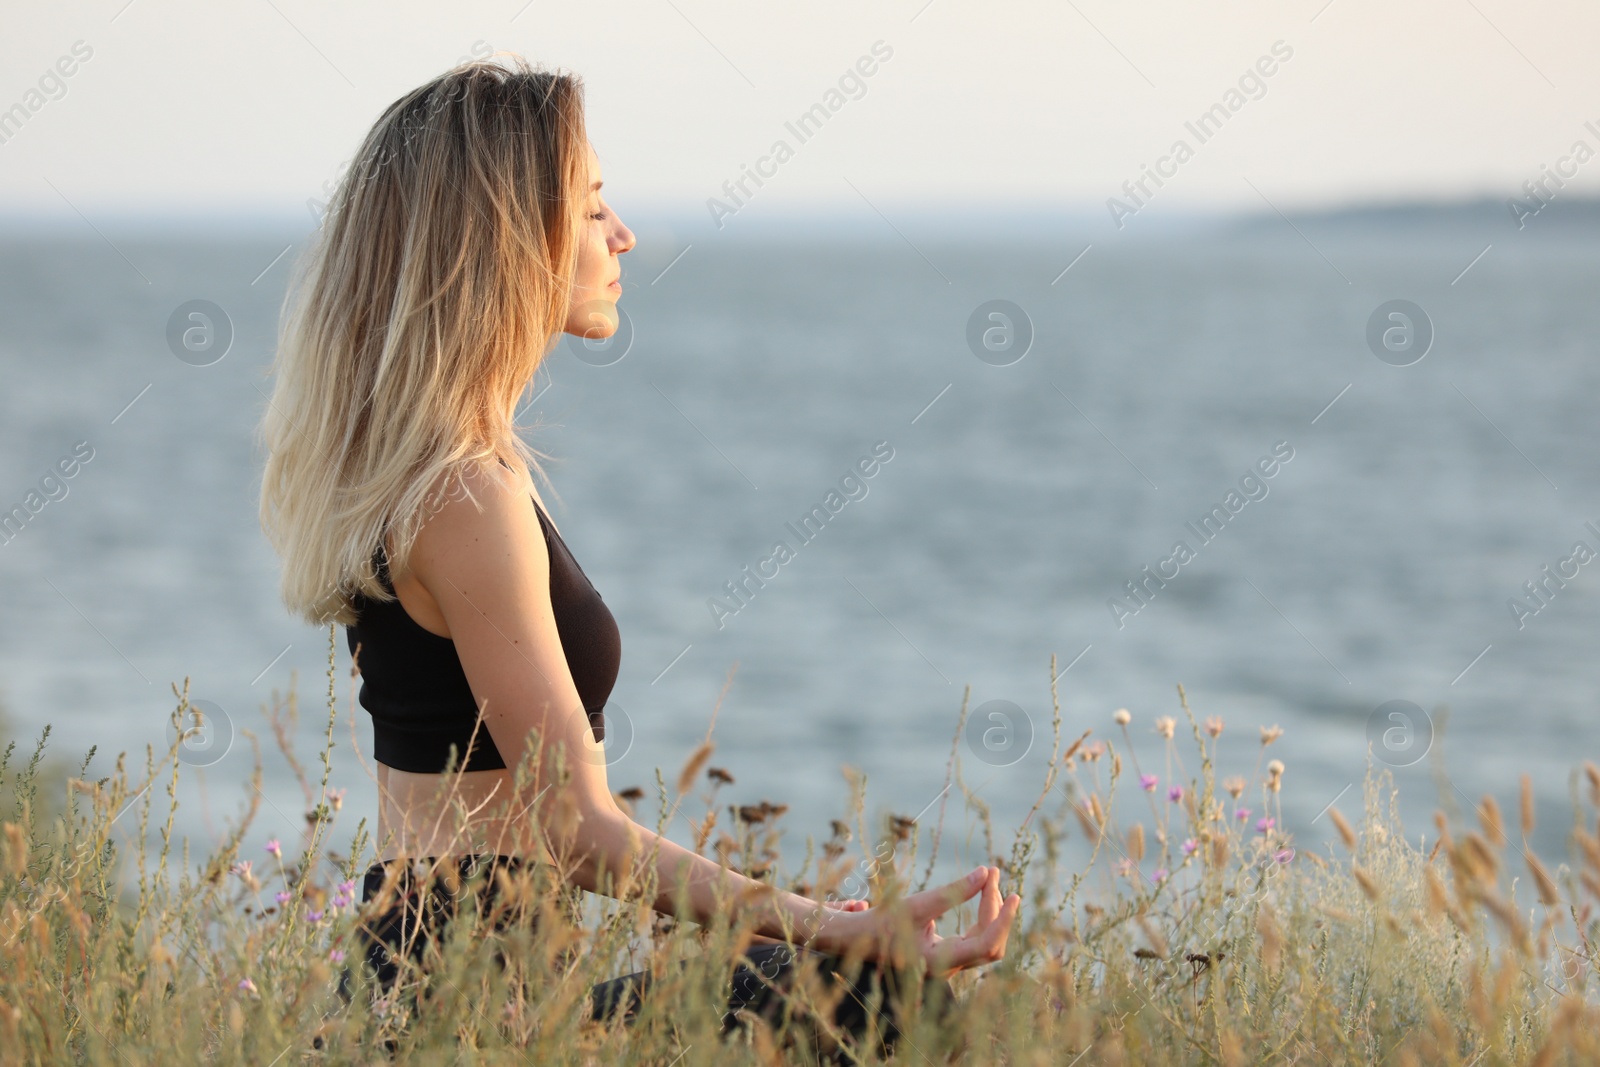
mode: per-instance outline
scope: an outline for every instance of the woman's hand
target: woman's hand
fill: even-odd
[[[932,977],[943,978],[956,971],[995,962],[1004,957],[1010,927],[1020,908],[1021,897],[1014,893],[1003,899],[999,892],[999,868],[982,866],[968,876],[948,884],[905,897],[892,907],[871,908],[863,901],[827,902],[833,910],[859,914],[857,922],[840,931],[841,950],[847,950],[849,943],[867,940],[871,958],[882,959],[893,955],[892,942],[897,925],[907,913],[917,946]],[[945,938],[937,933],[937,918],[947,910],[981,892],[977,923],[959,937]]]
[[[966,933],[954,938],[943,938],[936,932],[936,919],[946,908],[938,907],[918,929],[919,948],[933,978],[943,978],[956,971],[998,961],[1003,958],[1011,925],[1020,908],[1021,896],[1015,892],[1002,900],[999,890],[999,868],[987,867],[983,871],[977,922]],[[908,898],[908,903],[929,894],[924,893]]]

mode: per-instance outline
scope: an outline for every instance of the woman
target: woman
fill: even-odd
[[[543,862],[573,887],[625,898],[643,876],[652,876],[654,910],[703,923],[720,914],[749,921],[761,939],[736,975],[729,1006],[749,1005],[753,963],[779,992],[805,953],[833,965],[853,949],[865,955],[860,981],[897,977],[885,963],[897,925],[909,922],[933,985],[955,971],[1000,959],[1021,898],[1001,898],[993,867],[886,907],[817,902],[735,873],[652,832],[623,813],[606,781],[602,710],[619,670],[620,642],[615,622],[550,520],[531,478],[539,456],[515,433],[516,404],[561,333],[602,339],[616,330],[621,256],[635,237],[604,201],[599,165],[585,132],[581,82],[574,76],[537,71],[513,56],[464,64],[399,98],[374,124],[343,179],[285,306],[276,387],[260,428],[266,449],[260,520],[285,562],[282,591],[289,608],[315,624],[342,623],[363,680],[359,698],[374,722],[382,847],[362,890],[389,905],[369,927],[372,965],[384,983],[450,913],[461,875]],[[979,893],[979,921],[965,936],[942,939],[934,923],[948,908]],[[597,1017],[638,1001],[639,975],[594,988]],[[402,858],[422,857],[450,885],[419,903],[420,884]]]

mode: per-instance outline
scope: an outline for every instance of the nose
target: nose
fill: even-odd
[[[635,245],[635,234],[617,218],[616,228],[611,237],[610,243],[614,254],[619,255],[627,252],[633,249]]]

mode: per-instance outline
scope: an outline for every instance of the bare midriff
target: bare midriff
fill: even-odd
[[[511,805],[513,773],[509,768],[446,774],[407,772],[377,762],[380,805],[377,840],[379,863],[402,855],[413,858],[485,854],[516,855],[524,860],[551,861],[532,824],[526,803]]]

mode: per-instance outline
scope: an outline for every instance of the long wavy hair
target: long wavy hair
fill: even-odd
[[[267,452],[260,495],[260,525],[284,562],[280,591],[289,610],[315,625],[355,623],[352,596],[391,600],[378,581],[372,558],[386,531],[392,537],[389,567],[403,570],[421,525],[444,494],[470,493],[463,475],[503,462],[529,480],[543,457],[517,434],[515,406],[567,322],[589,180],[582,80],[574,75],[533,69],[519,55],[504,53],[455,67],[398,99],[376,120],[331,198],[320,229],[296,263],[280,321],[274,388],[256,434]]]

